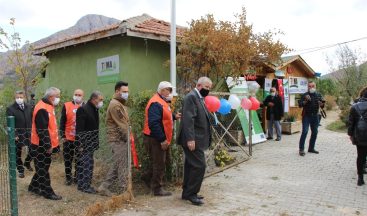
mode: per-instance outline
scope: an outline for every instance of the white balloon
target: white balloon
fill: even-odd
[[[241,100],[239,99],[237,95],[231,94],[228,99],[228,101],[230,104],[232,109],[237,109],[239,108],[241,104]]]

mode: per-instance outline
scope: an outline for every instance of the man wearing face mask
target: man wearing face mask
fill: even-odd
[[[50,87],[46,92],[44,96],[36,105],[34,109],[32,120],[31,143],[31,149],[35,162],[35,173],[28,188],[28,191],[42,196],[47,199],[56,200],[62,199],[62,196],[56,195],[51,186],[51,181],[49,173],[49,170],[51,162],[51,154],[59,151],[58,127],[55,112],[55,107],[60,103],[60,90],[54,87]]]
[[[150,163],[146,173],[143,174],[142,179],[152,190],[153,196],[170,196],[172,193],[163,189],[163,178],[165,170],[166,159],[168,152],[169,145],[171,144],[173,132],[173,121],[181,118],[181,113],[173,114],[169,104],[173,98],[172,92],[173,88],[172,84],[166,81],[161,81],[158,86],[157,92],[149,101],[145,109],[145,120],[143,134],[144,132],[144,141],[145,148],[149,156]]]
[[[102,93],[98,91],[93,91],[87,103],[78,108],[76,114],[76,138],[78,155],[77,168],[77,189],[85,193],[96,193],[95,189],[91,185],[92,180],[93,176],[94,162],[94,153],[99,147],[99,110],[103,105],[103,97]]]
[[[128,111],[126,105],[128,98],[129,91],[128,87],[128,83],[123,81],[118,81],[115,85],[115,93],[109,104],[106,115],[107,140],[112,150],[112,159],[113,161],[105,179],[99,187],[98,192],[102,195],[109,196],[113,195],[108,188],[115,182],[117,182],[119,187],[126,187],[122,190],[126,190],[127,183],[128,177],[128,163],[130,163],[128,160],[128,146],[129,120]]]
[[[275,125],[275,127],[277,135],[276,141],[280,141],[281,139],[281,128],[280,121],[283,116],[283,106],[282,101],[279,95],[276,94],[276,88],[272,87],[270,90],[270,95],[267,96],[264,101],[263,104],[267,107],[266,112],[266,116],[268,127],[268,135],[267,139],[273,139],[273,125]]]
[[[309,127],[311,128],[311,137],[309,143],[308,152],[311,153],[318,154],[319,152],[315,150],[315,144],[317,137],[319,122],[318,115],[320,107],[323,108],[325,104],[325,101],[320,93],[316,92],[316,85],[312,80],[308,84],[308,92],[304,93],[301,97],[299,103],[299,107],[303,107],[302,114],[302,132],[299,143],[299,155],[304,156],[305,154],[304,147]]]
[[[73,179],[72,174],[72,167],[73,161],[76,161],[75,154],[76,145],[75,138],[76,116],[76,112],[79,107],[83,104],[83,100],[84,92],[80,89],[76,89],[73,96],[73,100],[68,102],[64,103],[62,110],[60,121],[60,128],[61,136],[64,140],[63,145],[63,153],[65,169],[65,175],[66,179],[65,184],[70,186],[76,179],[76,172]],[[74,166],[76,170],[76,163]]]
[[[206,166],[204,151],[207,150],[211,143],[210,118],[209,114],[204,103],[204,98],[208,95],[212,85],[212,81],[207,77],[201,77],[198,81],[195,89],[186,95],[183,101],[183,109],[182,118],[178,134],[177,143],[182,146],[185,155],[182,200],[188,200],[195,205],[200,205],[204,204],[203,197],[197,193],[199,193],[205,172]]]
[[[30,163],[32,159],[30,152],[29,145],[32,118],[32,107],[28,104],[24,102],[24,91],[16,91],[15,96],[15,102],[7,108],[6,112],[7,116],[14,116],[15,120],[15,133],[16,155],[16,162],[17,166],[18,174],[20,178],[24,178],[24,165],[28,170],[33,171],[32,167],[31,167]],[[21,154],[22,154],[22,149],[25,145],[28,149],[28,153],[24,163],[23,165]]]

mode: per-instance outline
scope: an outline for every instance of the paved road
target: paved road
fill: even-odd
[[[201,194],[205,196],[206,204],[200,207],[192,205],[180,199],[181,190],[177,189],[172,197],[157,198],[150,196],[143,196],[137,197],[137,205],[128,209],[122,210],[114,215],[165,215],[169,216],[180,215],[277,215],[285,216],[292,215],[367,215],[367,186],[357,187],[355,160],[356,156],[356,148],[350,143],[346,134],[328,131],[323,127],[329,122],[336,118],[336,113],[330,113],[327,120],[320,129],[316,149],[320,151],[320,155],[308,154],[303,157],[298,156],[298,142],[300,134],[284,135],[281,142],[271,141],[253,146],[253,159],[221,173],[205,179]]]

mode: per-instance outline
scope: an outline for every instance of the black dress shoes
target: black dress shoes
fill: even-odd
[[[204,202],[202,199],[205,197],[198,195],[196,196],[186,197],[182,196],[182,197],[183,200],[187,200],[191,202],[193,205],[197,205],[199,206],[205,203]]]
[[[199,197],[192,196],[194,197],[190,197],[186,200],[188,200],[194,205],[200,206],[200,205],[204,204],[204,201],[203,200],[198,198]]]
[[[69,186],[72,185],[73,181],[72,178],[67,178],[65,182],[65,185]]]
[[[79,191],[86,193],[92,194],[96,194],[97,193],[95,189],[92,187],[91,187],[84,189],[78,188]]]
[[[273,140],[273,137],[267,137],[267,140]]]
[[[309,153],[319,154],[319,152],[313,149],[314,150],[308,150]]]
[[[163,190],[161,187],[160,189],[153,191],[154,196],[170,196],[173,194],[171,192]]]
[[[34,171],[30,164],[25,164],[25,167],[28,169],[26,170],[33,171]]]
[[[44,198],[52,200],[60,200],[63,198],[59,195],[53,194],[47,194],[49,195],[44,195]]]
[[[305,156],[305,152],[302,150],[300,150],[299,153],[300,156]]]
[[[198,194],[197,197],[199,199],[204,199],[204,196]]]

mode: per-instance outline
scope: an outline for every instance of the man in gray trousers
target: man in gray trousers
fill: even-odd
[[[210,116],[205,106],[204,99],[209,93],[212,86],[212,81],[207,77],[201,77],[198,81],[195,89],[186,95],[183,101],[183,105],[182,120],[180,125],[178,139],[177,143],[182,146],[185,155],[182,199],[188,200],[195,205],[200,205],[204,204],[202,196],[198,195],[203,179],[205,173],[206,165],[204,151],[210,146],[211,140],[210,122],[209,120]]]

